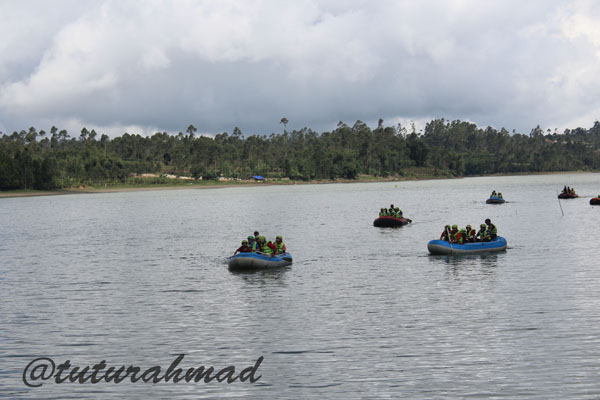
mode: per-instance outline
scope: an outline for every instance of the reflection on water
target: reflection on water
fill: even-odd
[[[0,199],[0,360],[0,397],[15,398],[277,398],[288,399],[311,398],[462,398],[583,399],[600,397],[600,269],[596,267],[600,208],[588,206],[586,198],[562,202],[563,216],[554,192],[567,183],[583,195],[598,193],[598,174],[554,175],[365,184],[305,185],[121,193],[12,199]],[[104,359],[114,364],[168,365],[175,355],[186,353],[186,365],[247,366],[264,355],[257,384],[181,384],[59,385],[47,383],[41,388],[27,388],[21,381],[24,366],[35,357],[47,356],[87,366]],[[426,245],[448,224],[477,226],[489,217],[509,243],[506,253],[466,256],[429,256]],[[271,239],[281,233],[295,261],[290,268],[249,272],[229,271],[226,260],[244,238],[257,229]],[[371,226],[380,208],[393,202],[414,222],[399,229],[382,229]],[[502,205],[485,205],[490,190],[501,190],[508,202]]]
[[[285,267],[274,269],[266,269],[244,270],[229,270],[230,274],[238,277],[249,283],[274,284],[281,284],[285,283],[285,274],[292,268],[288,266],[289,267]]]
[[[446,265],[446,269],[448,277],[458,278],[461,277],[482,277],[491,276],[495,274],[499,264],[499,258],[503,255],[493,254],[482,254],[478,255],[450,256],[430,255],[430,262],[434,265],[439,266],[440,262]]]

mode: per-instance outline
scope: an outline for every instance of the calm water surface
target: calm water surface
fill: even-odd
[[[138,192],[0,199],[0,398],[206,398],[355,399],[389,398],[442,399],[449,398],[600,399],[600,275],[598,234],[600,207],[589,206],[589,197],[600,192],[600,174],[553,175],[387,183],[281,186]],[[210,366],[246,368],[263,356],[258,383],[183,383],[59,384],[47,382],[40,388],[27,388],[21,380],[25,365],[38,356],[85,367],[106,359],[108,366],[168,366],[178,354],[186,354],[182,367]],[[510,245],[505,254],[456,258],[428,256],[426,243],[440,234],[445,224],[478,225],[489,216]],[[225,259],[255,229],[271,238],[280,233],[294,258],[293,267],[272,272],[231,273]],[[398,229],[376,229],[371,224],[381,206],[399,205],[414,224]],[[587,198],[557,201],[557,189],[569,184]],[[485,205],[485,200],[493,189],[501,191],[509,202],[503,205]]]

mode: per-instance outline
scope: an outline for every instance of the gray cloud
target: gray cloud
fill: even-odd
[[[202,133],[230,132],[235,125],[247,134],[281,131],[280,120],[284,116],[289,119],[288,129],[309,127],[319,131],[332,129],[340,119],[351,124],[356,120],[421,121],[438,117],[467,120],[526,133],[538,124],[550,128],[587,127],[600,117],[600,80],[600,11],[593,0],[577,1],[405,1],[205,1],[176,2],[156,1],[52,1],[5,2],[0,4],[0,34],[5,39],[0,45],[0,131],[9,132],[33,126],[47,130],[52,124],[76,134],[83,126],[115,136],[124,132],[151,134],[156,131],[182,131],[192,122]]]

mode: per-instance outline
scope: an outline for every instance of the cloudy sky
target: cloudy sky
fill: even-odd
[[[389,0],[264,0],[164,1],[0,0],[0,132],[8,133],[33,126],[48,131],[53,124],[75,136],[84,127],[114,136],[124,133],[182,132],[191,123],[202,133],[231,132],[236,125],[246,134],[281,132],[281,117],[289,119],[288,130],[308,127],[320,132],[333,129],[340,120],[352,125],[357,119],[374,126],[381,117],[387,126],[414,121],[419,125],[434,118],[459,119],[525,133],[539,124],[545,129],[588,128],[600,117],[600,2],[593,0],[570,1],[552,0]]]

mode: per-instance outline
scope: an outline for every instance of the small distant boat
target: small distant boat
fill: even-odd
[[[411,222],[412,222],[412,220],[404,218],[397,218],[389,216],[383,216],[374,220],[373,225],[376,227],[396,227],[405,225]]]
[[[575,193],[567,193],[563,192],[558,195],[559,200],[560,199],[568,199],[577,198],[580,196]]]
[[[274,255],[273,256],[262,253],[240,253],[237,255],[229,258],[228,265],[229,269],[236,270],[246,270],[259,269],[278,268],[288,266],[292,264],[292,258],[291,254],[286,252],[286,253]]]
[[[507,247],[507,241],[502,237],[497,237],[497,238],[488,242],[482,242],[459,244],[450,244],[449,242],[440,240],[433,240],[429,242],[427,246],[429,251],[432,255],[463,255],[505,251]]]
[[[598,197],[590,199],[590,205],[600,205],[600,197]]]
[[[486,204],[501,204],[505,203],[505,200],[503,198],[496,196],[492,196],[486,200]]]

